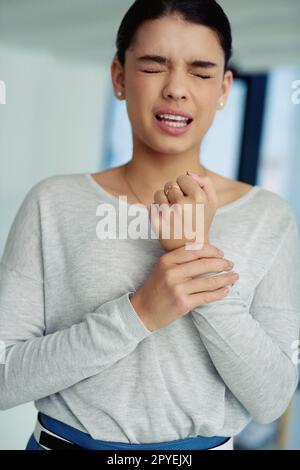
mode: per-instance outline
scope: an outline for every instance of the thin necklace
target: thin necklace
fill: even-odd
[[[125,165],[124,169],[124,173],[123,175],[126,182],[126,183],[132,192],[138,200],[140,202],[145,206],[147,207],[147,206],[139,197],[133,189],[131,185],[128,180],[129,179],[125,176],[126,174],[127,166]]]

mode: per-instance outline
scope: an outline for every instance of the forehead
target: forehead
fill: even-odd
[[[146,21],[140,26],[136,32],[128,51],[128,53],[134,56],[144,53],[153,53],[175,59],[179,57],[184,57],[188,60],[201,57],[203,59],[210,60],[214,59],[215,62],[221,62],[224,58],[224,53],[218,38],[218,34],[210,28],[206,26],[186,21],[178,15],[173,14],[159,19]]]

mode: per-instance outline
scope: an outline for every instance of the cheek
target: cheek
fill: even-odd
[[[215,91],[208,89],[204,89],[204,86],[200,92],[198,88],[196,95],[194,93],[194,101],[196,104],[196,120],[194,128],[196,135],[202,136],[206,134],[213,122],[216,114],[216,98]]]
[[[201,88],[199,87],[197,91],[197,100],[200,105],[201,106],[205,109],[209,110],[210,109],[215,109],[217,105],[219,89],[217,87],[210,84],[205,85],[205,83]]]
[[[126,93],[127,97],[134,101],[135,98],[139,98],[142,96],[143,84],[138,80],[132,80],[126,86]]]
[[[217,110],[218,102],[218,90],[214,87],[206,87],[204,90],[204,88],[198,93],[197,97],[198,109],[197,109],[199,121],[205,123],[211,124],[215,116]]]
[[[152,114],[154,108],[157,104],[162,102],[159,93],[159,86],[152,81],[148,80],[132,80],[126,90],[126,104],[128,116],[132,125],[133,125],[136,130],[151,126]]]
[[[215,108],[213,109],[207,110],[207,112],[205,118],[202,122],[202,126],[204,133],[206,133],[212,125],[216,115],[216,111]]]
[[[154,82],[153,78],[149,77],[138,76],[133,79],[130,79],[126,85],[126,92],[127,96],[131,101],[135,101],[136,105],[136,108],[139,108],[138,104],[142,104],[144,103],[151,102],[159,92],[159,84]]]

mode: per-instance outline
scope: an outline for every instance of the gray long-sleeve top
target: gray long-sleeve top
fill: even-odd
[[[4,410],[32,400],[38,410],[90,434],[95,439],[134,443],[153,443],[203,435],[233,436],[239,433],[252,418],[261,423],[272,422],[285,411],[297,387],[297,346],[300,318],[300,251],[299,232],[293,211],[285,200],[271,191],[255,186],[243,197],[218,209],[210,229],[210,242],[224,251],[225,257],[235,263],[234,270],[240,274],[239,280],[225,299],[200,306],[167,326],[152,332],[147,329],[130,302],[129,294],[141,286],[164,251],[158,239],[99,239],[96,228],[99,221],[99,207],[106,203],[118,209],[119,201],[95,182],[89,173],[53,176],[37,183],[27,194],[15,218],[8,236],[0,267],[0,339],[6,348],[5,360],[0,365],[0,408]],[[133,205],[125,204],[126,208],[133,209]]]

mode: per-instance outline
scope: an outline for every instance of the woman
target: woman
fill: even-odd
[[[25,198],[12,226],[1,263],[0,308],[1,339],[6,345],[6,361],[1,367],[0,394],[1,410],[34,400],[39,413],[37,423],[26,449],[233,449],[233,438],[253,419],[263,424],[278,419],[287,407],[297,386],[297,365],[293,362],[291,345],[299,337],[299,235],[294,214],[286,202],[272,192],[225,178],[205,168],[199,161],[201,143],[214,118],[216,111],[225,105],[232,82],[232,74],[227,67],[231,54],[231,34],[228,19],[218,4],[211,0],[156,0],[147,3],[137,0],[126,14],[118,32],[117,53],[111,68],[114,89],[117,97],[125,100],[132,128],[134,148],[132,159],[128,164],[96,174],[64,175],[48,178],[34,186]],[[204,205],[203,245],[187,247],[193,239],[162,236],[159,216],[148,213],[152,201],[158,204]],[[96,226],[103,203],[118,210],[120,195],[129,199],[122,207],[132,211],[141,202],[141,213],[159,231],[157,239],[127,237],[104,238]],[[232,262],[240,278],[232,277]],[[169,220],[172,236],[175,221]],[[119,218],[119,229],[125,226]]]

